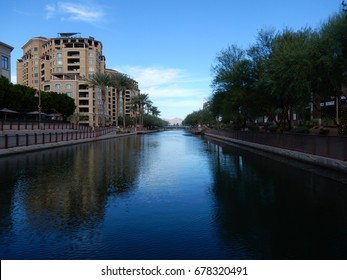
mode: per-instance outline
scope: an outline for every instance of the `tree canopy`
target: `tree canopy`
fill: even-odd
[[[32,111],[36,111],[38,108],[38,98],[34,96],[36,93],[36,89],[18,84],[14,85],[6,78],[1,76],[0,79],[0,109],[5,107],[22,113],[26,113]],[[45,112],[58,112],[66,116],[72,115],[75,109],[74,99],[70,97],[65,94],[60,94],[56,92],[47,92],[41,91],[41,100],[42,110]]]
[[[256,41],[247,49],[240,48],[236,45],[230,45],[218,52],[214,63],[211,68],[213,78],[211,83],[212,93],[209,100],[209,110],[214,120],[220,120],[225,123],[232,123],[238,127],[254,122],[256,118],[262,116],[275,123],[281,128],[291,128],[291,117],[293,112],[300,116],[305,116],[305,112],[310,103],[316,105],[323,101],[329,101],[332,97],[341,97],[341,84],[346,81],[347,73],[347,25],[346,13],[342,11],[329,18],[320,28],[314,29],[306,27],[299,30],[293,30],[286,28],[281,31],[271,29],[259,31]],[[195,117],[200,116],[202,112],[194,112],[186,117],[185,123],[201,122],[201,117],[191,121]]]

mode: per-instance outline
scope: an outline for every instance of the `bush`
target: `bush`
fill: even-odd
[[[309,132],[309,128],[305,126],[300,126],[295,128],[294,128],[290,131],[293,133],[297,133],[308,134]]]
[[[272,124],[268,126],[267,129],[271,132],[276,132],[278,128],[277,125]]]
[[[249,131],[259,132],[260,130],[259,126],[255,125],[250,126],[248,127]]]
[[[325,135],[329,134],[330,130],[329,129],[321,128],[319,132],[319,134],[324,135]]]
[[[306,121],[305,122],[305,126],[309,128],[317,127],[319,124],[318,120],[308,120]]]

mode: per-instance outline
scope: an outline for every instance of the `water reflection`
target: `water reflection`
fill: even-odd
[[[235,147],[231,147],[215,141],[192,136],[180,131],[170,131],[143,136],[133,136],[31,153],[0,159],[1,194],[0,199],[0,259],[306,259],[326,259],[347,258],[347,210],[345,206],[347,195],[346,180],[340,175],[340,182],[319,175],[323,171],[311,167],[301,168]]]
[[[12,242],[16,242],[15,235],[21,235],[25,231],[32,234],[27,236],[33,247],[37,245],[42,246],[39,236],[44,233],[53,237],[50,242],[54,241],[54,235],[58,236],[62,231],[67,235],[80,230],[93,230],[103,221],[108,195],[121,195],[131,191],[134,187],[138,171],[137,160],[133,160],[131,155],[135,156],[141,145],[139,136],[111,141],[104,140],[102,146],[97,142],[15,156],[1,159],[0,164],[1,189],[2,194],[0,199],[1,237],[9,236],[13,238]]]
[[[210,158],[214,176],[214,194],[219,206],[216,210],[216,222],[220,229],[220,234],[224,242],[229,249],[230,258],[259,259],[345,259],[347,255],[347,210],[345,206],[347,195],[346,185],[339,184],[329,179],[283,163],[218,142],[209,142]]]

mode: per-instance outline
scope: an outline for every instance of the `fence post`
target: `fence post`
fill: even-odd
[[[42,144],[45,144],[45,135],[46,134],[42,133]]]
[[[29,146],[29,135],[27,134],[25,134],[26,138],[26,146]]]
[[[53,142],[52,141],[52,133],[50,131],[49,136],[49,143]]]
[[[20,146],[19,145],[19,136],[20,135],[16,134],[16,147]]]
[[[8,147],[8,135],[6,134],[4,135],[5,139],[5,149],[9,148]]]
[[[34,133],[35,146],[37,143],[37,133]]]

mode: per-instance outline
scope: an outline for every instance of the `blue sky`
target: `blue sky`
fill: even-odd
[[[51,1],[35,0],[31,1],[11,0],[1,4],[3,26],[0,32],[0,40],[16,48],[12,52],[12,82],[16,82],[16,60],[22,56],[22,47],[30,38],[38,36],[53,38],[59,33],[68,32],[80,32],[82,37],[93,37],[103,43],[103,53],[106,58],[106,66],[124,72],[139,82],[141,92],[146,93],[161,112],[161,117],[169,119],[177,117],[182,119],[188,114],[202,108],[202,104],[211,94],[211,67],[218,52],[230,44],[236,44],[240,47],[246,49],[255,42],[256,36],[261,29],[275,28],[281,30],[287,27],[297,30],[306,26],[317,28],[340,9],[341,0],[293,0],[289,1],[273,0],[260,1],[248,0],[73,0]]]

